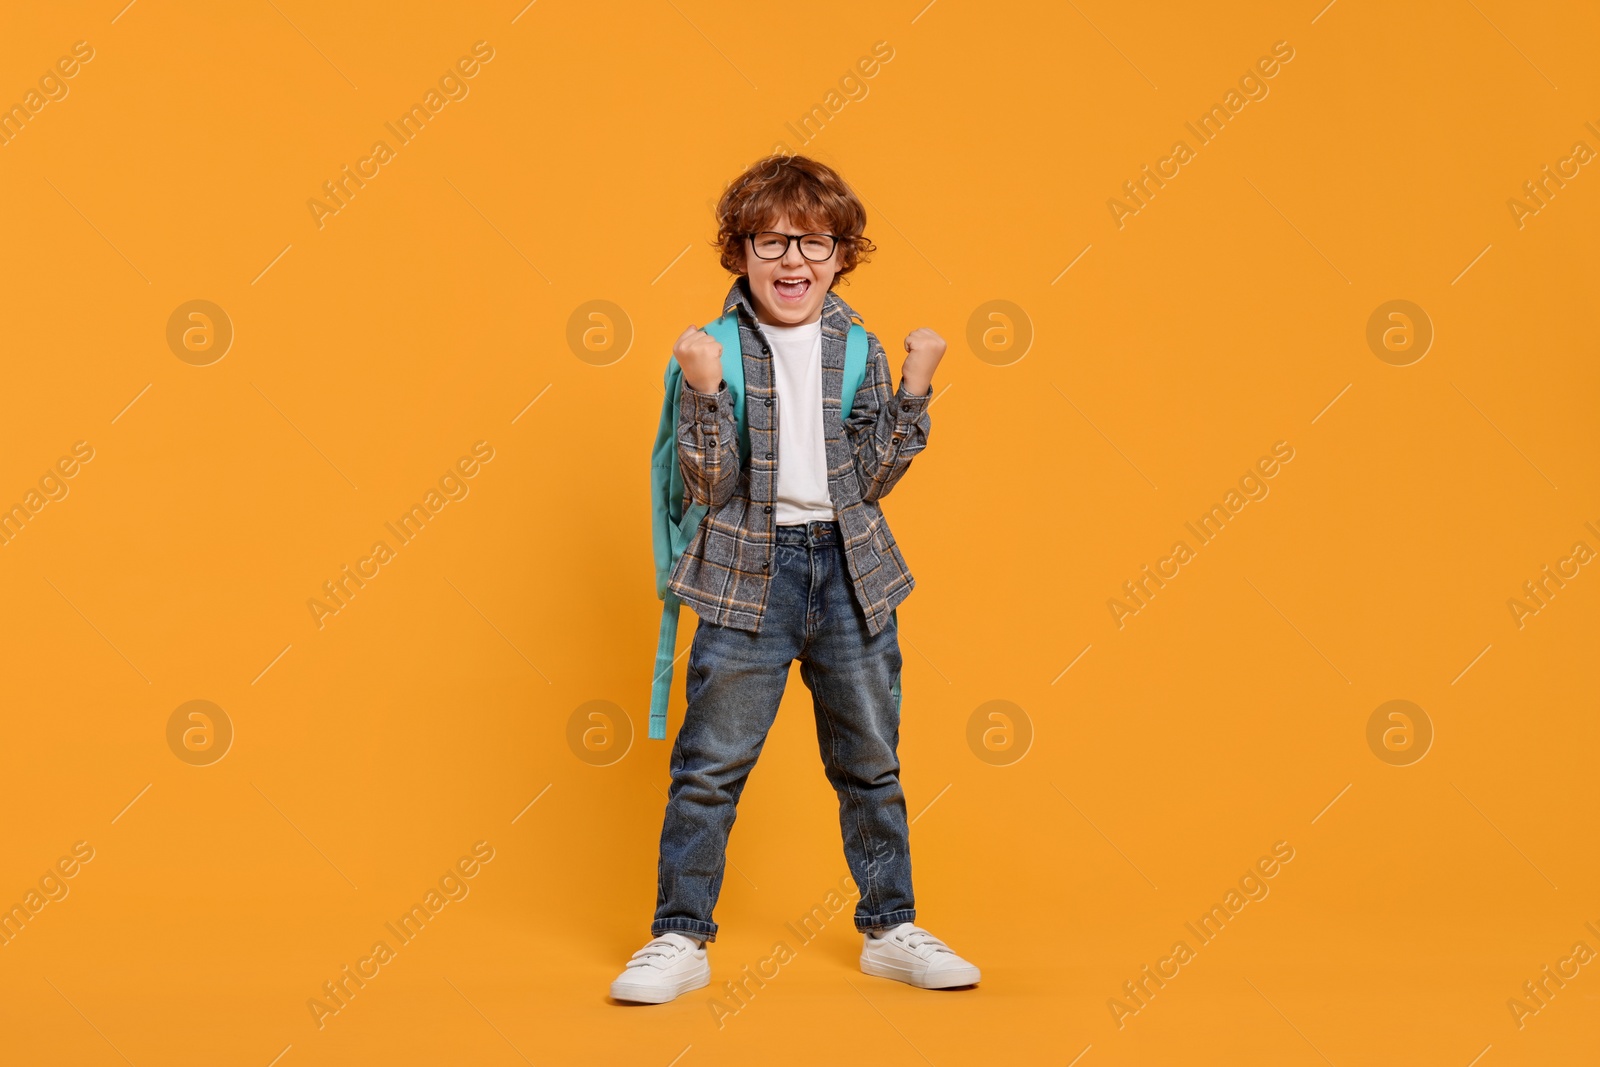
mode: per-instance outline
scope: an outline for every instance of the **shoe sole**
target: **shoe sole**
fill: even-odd
[[[684,976],[669,987],[628,983],[614,981],[610,987],[610,996],[616,1000],[635,1003],[655,1004],[666,1003],[685,993],[708,986],[710,979],[710,970],[708,964],[702,971]]]
[[[923,989],[946,989],[978,984],[981,973],[978,967],[972,966],[961,968],[942,969],[935,977],[924,973],[920,974],[908,967],[902,967],[876,960],[864,955],[860,959],[861,970],[867,975],[897,980]]]

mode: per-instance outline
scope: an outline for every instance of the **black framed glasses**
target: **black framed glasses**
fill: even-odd
[[[746,235],[750,240],[757,257],[766,260],[776,260],[785,256],[792,242],[798,241],[802,256],[812,262],[824,262],[832,256],[838,240],[834,235],[817,233],[796,235],[785,234],[774,231],[765,231]]]

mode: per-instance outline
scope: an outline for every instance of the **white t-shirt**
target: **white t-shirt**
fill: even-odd
[[[794,524],[815,520],[832,521],[836,516],[829,492],[822,403],[821,318],[792,328],[761,324],[762,333],[771,341],[775,386],[778,397],[778,472],[776,489],[775,523]]]

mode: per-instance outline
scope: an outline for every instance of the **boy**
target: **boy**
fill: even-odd
[[[750,456],[743,470],[731,395],[721,376],[721,348],[708,334],[690,325],[673,347],[683,373],[677,445],[687,496],[710,509],[671,575],[668,588],[700,616],[686,668],[687,711],[671,757],[672,780],[662,831],[653,936],[610,987],[614,999],[658,1004],[710,983],[705,943],[716,939],[713,921],[736,804],[774,720],[794,658],[813,697],[821,757],[838,797],[846,858],[860,893],[854,922],[863,935],[862,971],[929,989],[973,985],[980,971],[914,922],[907,818],[898,760],[900,654],[895,610],[915,585],[878,505],[928,441],[932,375],[947,345],[931,328],[908,335],[900,388],[892,392],[887,354],[869,333],[868,368],[847,422],[840,420],[846,337],[854,313],[831,289],[875,248],[863,234],[866,210],[839,175],[824,164],[799,156],[775,156],[758,162],[729,186],[717,208],[722,265],[738,276],[723,305],[740,319]]]

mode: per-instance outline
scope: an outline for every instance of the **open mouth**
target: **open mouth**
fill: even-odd
[[[779,278],[774,281],[774,287],[780,299],[790,302],[797,302],[803,299],[807,293],[811,284],[810,279],[801,277]]]

